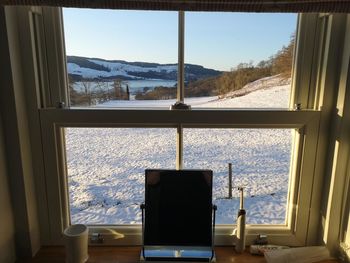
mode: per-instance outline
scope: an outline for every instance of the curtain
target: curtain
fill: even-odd
[[[84,8],[118,9],[151,10],[173,10],[196,11],[219,11],[242,12],[292,12],[301,13],[305,12],[348,13],[350,10],[350,0],[0,0],[1,5],[22,5],[45,6],[77,7]]]

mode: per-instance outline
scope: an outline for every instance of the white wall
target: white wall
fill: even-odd
[[[0,73],[0,112],[2,121],[1,134],[1,145],[2,153],[1,168],[5,167],[2,163],[6,162],[7,184],[9,187],[6,195],[9,195],[12,202],[16,255],[17,259],[23,259],[32,257],[40,248],[40,242],[39,221],[37,215],[37,205],[34,181],[34,175],[32,167],[32,157],[30,140],[29,139],[28,122],[24,91],[26,86],[22,76],[22,68],[28,65],[21,62],[21,54],[19,44],[19,33],[17,30],[17,9],[13,8],[8,12],[5,12],[5,8],[0,6]],[[3,217],[3,206],[0,206],[0,212]],[[7,226],[0,220],[1,226]]]
[[[0,209],[1,207],[0,216],[0,262],[4,263],[15,262],[15,237],[13,215],[12,207],[11,203],[8,180],[8,175],[6,167],[6,163],[4,137],[2,121],[1,114],[0,117]]]

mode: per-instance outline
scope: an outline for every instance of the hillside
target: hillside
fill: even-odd
[[[119,79],[124,80],[151,79],[177,80],[177,64],[163,64],[143,62],[129,62],[121,60],[107,60],[96,58],[89,58],[74,56],[67,56],[67,63],[68,73],[71,79],[75,80],[75,81],[100,79],[105,80]],[[185,81],[195,81],[199,79],[217,76],[223,72],[212,69],[205,68],[201,65],[185,64]]]
[[[191,97],[206,96],[211,96],[216,95],[223,96],[233,94],[236,96],[241,96],[246,93],[248,89],[243,87],[258,80],[278,75],[282,81],[288,82],[291,76],[293,57],[293,53],[295,42],[295,37],[293,34],[287,46],[284,46],[273,55],[266,60],[262,60],[255,65],[252,61],[248,63],[239,63],[236,67],[231,69],[231,71],[223,72],[221,75],[210,78],[203,79],[195,81],[191,81],[187,83],[187,89],[186,93]]]
[[[280,86],[289,85],[291,84],[291,79],[289,78],[285,78],[282,74],[278,74],[278,75],[262,78],[247,84],[242,88],[238,90],[231,91],[225,94],[221,95],[219,95],[219,98],[232,98],[244,96],[252,92],[263,89],[268,89],[272,87],[276,87]]]

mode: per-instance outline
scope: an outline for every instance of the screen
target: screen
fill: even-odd
[[[145,212],[144,245],[195,246],[211,246],[212,242],[212,171],[208,170],[145,170],[146,179],[145,198]]]

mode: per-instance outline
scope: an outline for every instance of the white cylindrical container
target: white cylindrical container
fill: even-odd
[[[244,198],[243,189],[244,188],[240,187],[238,189],[240,192],[240,208],[238,212],[237,223],[237,231],[236,238],[235,249],[237,253],[242,253],[245,249],[245,230],[246,216],[246,212],[244,209]]]
[[[72,225],[65,229],[64,232],[65,245],[66,257],[66,262],[69,263],[83,263],[87,261],[88,259],[88,227],[82,224],[75,224],[77,225]]]
[[[236,238],[235,249],[237,253],[242,253],[245,249],[245,240],[246,236],[245,233],[245,229],[246,213],[244,209],[240,209],[242,210],[239,210],[237,221],[237,231]]]

